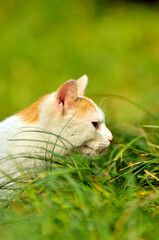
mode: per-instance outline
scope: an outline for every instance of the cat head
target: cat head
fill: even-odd
[[[100,108],[90,99],[84,96],[85,91],[88,81],[87,76],[84,76],[76,81],[74,80],[70,80],[63,84],[56,92],[49,96],[45,103],[44,112],[46,117],[42,114],[40,119],[48,119],[49,116],[49,121],[44,121],[44,127],[48,127],[50,131],[59,134],[65,138],[77,148],[82,154],[91,155],[98,155],[104,151],[110,144],[112,142],[113,138],[111,133],[105,124],[105,118],[104,114]],[[69,146],[68,146],[70,150],[74,150]]]
[[[35,103],[28,108],[22,111],[18,114],[23,122],[28,125],[35,126],[45,129],[55,134],[59,135],[68,141],[63,142],[67,148],[71,151],[75,149],[71,146],[74,145],[83,155],[91,155],[93,156],[101,154],[110,144],[112,142],[113,138],[111,133],[105,124],[105,118],[104,114],[100,108],[90,99],[84,96],[85,91],[88,81],[87,76],[84,76],[76,81],[74,80],[70,80],[65,83],[55,92],[51,94],[47,95],[43,97]],[[55,152],[64,155],[68,152],[57,146],[54,149]],[[58,145],[63,145],[59,138],[51,136],[53,137],[49,141],[58,143]]]

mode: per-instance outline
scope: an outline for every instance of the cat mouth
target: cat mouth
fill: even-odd
[[[84,148],[87,149],[94,150],[94,149],[87,145],[84,145]]]
[[[87,145],[84,145],[84,149],[86,149],[97,152],[100,154],[101,154],[105,151],[106,147],[101,149],[96,149],[96,150],[93,148]]]
[[[82,146],[78,149],[82,152],[81,153],[85,154],[83,155],[94,156],[98,156],[102,154],[103,154],[104,150],[105,152],[106,147],[104,148],[100,148],[96,149],[86,144]]]

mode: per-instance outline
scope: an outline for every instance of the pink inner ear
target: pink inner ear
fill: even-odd
[[[61,104],[62,101],[63,105],[66,98],[67,94],[67,90],[63,85],[59,90],[58,95],[58,99]]]
[[[65,105],[71,102],[77,98],[77,85],[75,81],[74,80],[70,80],[68,81],[62,85],[58,91],[58,102],[63,104],[64,105]]]

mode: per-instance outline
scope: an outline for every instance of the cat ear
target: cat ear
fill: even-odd
[[[85,75],[83,76],[77,80],[77,95],[79,96],[83,96],[85,92],[86,87],[88,83],[88,77]]]
[[[68,81],[61,86],[57,92],[57,99],[58,103],[62,103],[64,107],[65,106],[68,104],[71,104],[77,97],[77,84],[75,80],[70,80]]]

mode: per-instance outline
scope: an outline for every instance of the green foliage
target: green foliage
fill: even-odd
[[[72,78],[76,79],[82,75],[87,74],[90,80],[88,88],[88,96],[99,94],[103,95],[112,94],[128,97],[144,106],[151,111],[158,111],[159,73],[159,60],[158,56],[159,42],[159,21],[158,6],[152,8],[145,5],[127,4],[125,3],[108,5],[106,0],[103,8],[99,8],[95,1],[67,0],[38,0],[25,2],[17,0],[0,1],[0,94],[0,120],[26,107],[44,94],[54,91],[65,81]],[[110,98],[108,95],[101,106],[108,116],[108,121],[112,122],[115,118],[117,123],[127,122],[132,123],[137,122],[142,119],[144,114],[134,106],[118,98]],[[93,97],[99,103],[103,97]]]
[[[159,234],[158,229],[159,214],[158,210],[159,198],[159,177],[158,166],[159,160],[158,143],[159,137],[158,133],[157,126],[144,126],[150,131],[145,131],[144,128],[138,127],[126,130],[127,134],[119,143],[113,143],[103,156],[94,158],[85,157],[75,153],[69,153],[69,156],[61,158],[50,151],[50,157],[45,159],[37,156],[35,157],[42,161],[46,161],[46,169],[27,169],[27,173],[22,171],[22,179],[11,180],[17,184],[15,192],[7,199],[2,198],[1,206],[0,235],[1,239],[81,239],[131,239],[135,240],[139,239],[156,240]],[[124,136],[125,128],[113,132],[117,138]],[[1,192],[5,186],[1,186]]]
[[[9,0],[0,2],[0,120],[24,108],[41,96],[56,89],[65,81],[71,78],[76,79],[86,73],[90,79],[88,90],[88,95],[100,104],[106,114],[106,121],[114,136],[114,141],[102,157],[88,158],[71,152],[68,157],[55,156],[54,152],[49,152],[51,157],[43,159],[39,156],[33,156],[41,161],[47,161],[46,170],[28,169],[28,174],[19,169],[23,178],[13,179],[8,177],[8,182],[12,183],[13,192],[9,190],[7,185],[0,186],[0,191],[2,197],[6,189],[8,198],[1,197],[0,209],[0,239],[11,240],[68,239],[119,240],[157,240],[159,235],[158,225],[159,219],[159,174],[158,170],[159,156],[158,96],[159,88],[159,40],[159,21],[158,6],[152,7],[139,4],[128,4],[122,1],[111,4],[111,1],[51,0],[41,0],[29,1]]]

